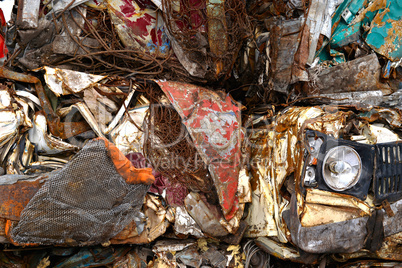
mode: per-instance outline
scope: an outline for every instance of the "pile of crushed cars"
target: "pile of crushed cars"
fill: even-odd
[[[8,23],[1,17],[0,55],[4,64],[0,69],[0,267],[296,267],[393,267],[402,265],[402,111],[402,2],[390,0],[16,0]]]

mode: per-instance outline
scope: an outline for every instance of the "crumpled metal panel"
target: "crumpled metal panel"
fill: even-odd
[[[21,29],[33,29],[38,27],[39,14],[40,0],[19,0],[18,3],[18,9],[16,25]]]
[[[46,71],[46,75],[44,76],[46,84],[49,88],[56,96],[73,94],[78,93],[96,83],[105,78],[107,76],[94,75],[77,71],[73,71],[65,69],[53,68],[45,66],[44,69]]]
[[[229,95],[222,96],[217,93],[198,86],[183,83],[166,81],[157,81],[157,82],[181,117],[183,122],[190,134],[199,154],[207,165],[217,190],[221,207],[226,220],[230,220],[235,214],[238,209],[238,198],[236,194],[238,187],[240,153],[240,145],[243,135],[241,128],[240,108],[234,102]]]
[[[77,151],[80,149],[76,146],[72,145],[54,137],[47,132],[47,127],[45,115],[44,115],[39,112],[33,116],[33,127],[28,131],[29,137],[29,141],[36,145],[35,149],[39,152],[43,152],[50,155],[68,151]]]
[[[107,0],[109,14],[110,14],[112,22],[121,40],[126,47],[138,49],[156,56],[166,56],[170,48],[170,43],[165,33],[164,34],[163,20],[160,12],[156,11],[156,7],[149,0],[141,1],[115,0]]]
[[[1,89],[0,92],[0,146],[2,147],[9,141],[18,134],[21,128],[28,128],[32,127],[32,122],[28,116],[28,112],[29,112],[27,103],[24,101],[11,96],[7,89]]]
[[[199,193],[190,192],[187,196],[185,200],[185,205],[186,209],[189,214],[194,220],[203,232],[215,237],[227,235],[228,233],[225,229],[220,222],[221,214],[217,206],[213,206],[207,203],[205,196],[198,194]]]
[[[143,132],[136,127],[138,126],[142,126],[143,121],[147,111],[149,107],[143,107],[130,110],[121,121],[119,125],[113,129],[110,133],[110,137],[113,142],[125,155],[131,152],[141,152],[143,147]]]
[[[176,207],[175,220],[174,227],[173,227],[176,234],[193,235],[191,236],[198,237],[203,237],[203,234],[201,230],[197,224],[184,207]]]
[[[310,253],[345,253],[358,251],[363,248],[367,233],[367,229],[366,225],[369,217],[362,217],[346,221],[321,225],[312,227],[303,227],[301,224],[297,214],[296,196],[292,195],[290,210],[283,213],[283,216],[288,226],[291,233],[292,241],[301,249]]]
[[[308,15],[306,21],[306,25],[310,31],[309,40],[309,55],[307,61],[308,65],[313,63],[319,37],[325,22],[325,16],[328,3],[328,0],[313,0],[310,4]]]
[[[398,61],[402,56],[402,5],[400,1],[387,0],[386,3],[386,8],[380,9],[374,18],[371,24],[371,28],[366,38],[366,42],[373,50],[382,55],[386,57],[392,61]]]

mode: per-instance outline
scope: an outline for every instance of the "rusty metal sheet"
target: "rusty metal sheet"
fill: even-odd
[[[12,220],[19,220],[22,211],[31,199],[41,187],[43,183],[47,176],[31,177],[30,180],[28,176],[20,175],[6,175],[0,177],[0,218],[4,218]]]
[[[284,20],[274,19],[266,20],[265,23],[266,27],[270,29],[270,42],[271,46],[270,51],[270,65],[271,71],[270,75],[272,76],[274,90],[284,93],[287,93],[288,87],[291,82],[292,70],[295,54],[299,47],[301,31],[305,19],[302,17],[298,19]]]
[[[153,55],[166,57],[170,49],[170,43],[165,33],[164,34],[163,20],[161,14],[157,9],[152,2],[148,0],[142,1],[112,0],[107,0],[108,11],[115,28],[123,44],[127,47],[135,48]]]
[[[251,181],[252,195],[251,203],[249,209],[246,220],[249,226],[245,235],[247,237],[272,236],[279,236],[274,217],[275,198],[273,192],[276,188],[273,184],[270,188],[270,183],[266,178],[269,171],[269,166],[272,166],[270,159],[271,149],[270,151],[269,141],[273,136],[273,132],[268,132],[265,130],[260,130],[252,134],[250,141],[253,145],[252,148],[256,148],[252,151],[251,158],[251,163],[253,163],[252,177]]]
[[[226,219],[229,220],[234,216],[238,208],[238,198],[236,194],[238,188],[239,166],[241,154],[240,149],[240,145],[243,135],[241,128],[240,108],[234,102],[229,95],[223,96],[217,93],[198,86],[183,83],[166,81],[157,81],[157,82],[181,117],[183,123],[189,132],[199,154],[207,165],[217,190],[221,207]]]
[[[251,181],[252,191],[252,202],[246,220],[249,225],[246,236],[250,237],[269,236],[276,236],[283,243],[287,243],[286,232],[286,227],[282,219],[282,212],[286,207],[288,201],[281,196],[280,191],[288,176],[295,172],[295,177],[300,176],[298,167],[299,161],[303,155],[302,151],[299,147],[298,142],[301,127],[307,123],[307,121],[322,116],[323,110],[317,107],[291,107],[282,113],[278,113],[276,119],[271,125],[267,125],[266,128],[254,130],[254,133],[250,134],[250,141],[252,145],[251,157],[252,177]]]
[[[399,200],[390,206],[394,214],[395,215],[391,217],[391,216],[386,214],[384,217],[384,223],[383,221],[384,229],[384,235],[385,237],[400,233],[401,235],[402,231],[402,200]]]
[[[388,86],[381,84],[379,80],[380,79],[381,67],[377,57],[374,53],[348,62],[346,62],[333,67],[323,68],[319,66],[308,70],[314,89],[324,94],[327,93],[337,93],[353,91],[365,91],[376,90],[384,88],[388,88]]]
[[[308,188],[306,191],[306,202],[313,204],[320,204],[330,206],[342,207],[356,209],[367,215],[371,215],[371,211],[373,208],[373,206],[353,196],[348,195],[339,193],[326,191],[315,189]]]
[[[228,46],[228,38],[226,21],[225,12],[225,0],[207,0],[206,7],[208,19],[208,38],[210,48],[212,53],[216,55],[215,61],[216,75],[219,75],[223,68],[223,63],[221,57],[227,52]]]
[[[325,11],[327,8],[328,0],[313,0],[310,4],[307,18],[306,20],[306,24],[310,32],[309,37],[309,47],[308,45],[309,52],[307,60],[307,63],[311,65],[313,62],[315,57],[315,53],[317,48],[318,40],[323,27],[325,23]]]

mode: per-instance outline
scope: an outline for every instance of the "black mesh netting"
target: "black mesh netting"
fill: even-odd
[[[30,201],[21,214],[21,219],[16,227],[12,230],[11,235],[15,242],[20,243],[61,244],[95,244],[105,242],[116,235],[135,218],[140,209],[149,186],[141,184],[133,185],[127,184],[117,171],[102,140],[92,140],[70,161],[59,171],[51,173],[49,179]]]

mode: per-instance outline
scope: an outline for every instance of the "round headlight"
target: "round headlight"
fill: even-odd
[[[358,181],[360,176],[362,166],[361,163],[361,159],[358,153],[352,148],[348,146],[339,146],[333,148],[329,150],[325,156],[323,163],[322,170],[323,177],[325,182],[332,190],[339,191],[343,191],[349,189],[355,185]]]

